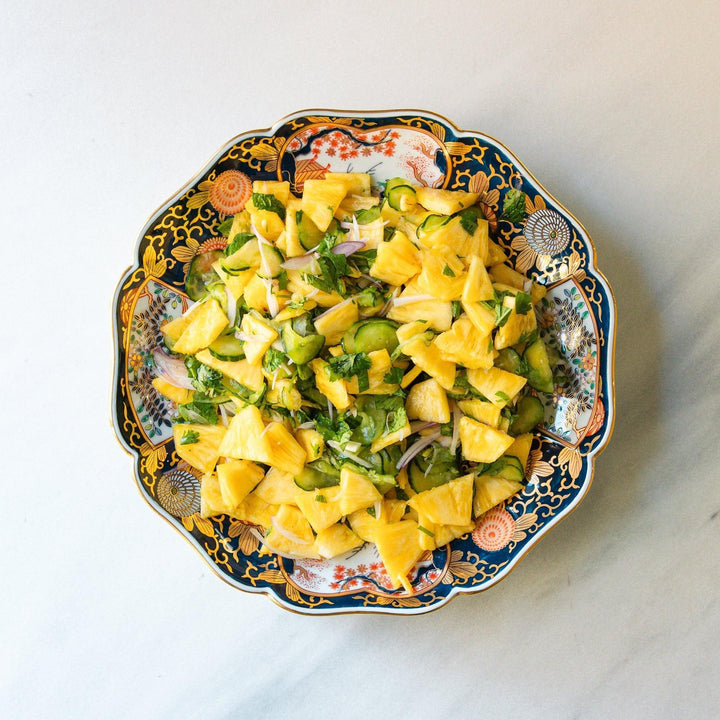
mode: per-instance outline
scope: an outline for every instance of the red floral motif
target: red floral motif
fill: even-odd
[[[479,548],[491,552],[504,548],[512,539],[515,528],[515,521],[511,514],[502,508],[493,508],[482,516],[472,534],[473,541]]]

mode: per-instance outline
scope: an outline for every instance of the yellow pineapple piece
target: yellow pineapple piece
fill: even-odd
[[[316,288],[303,280],[301,271],[297,270],[288,270],[288,290],[293,297],[301,298],[309,298],[319,306],[328,308],[334,306],[343,301],[343,298],[337,292],[327,293]]]
[[[211,473],[221,455],[220,448],[226,434],[226,429],[223,425],[189,424],[177,424],[173,426],[173,436],[177,455],[188,464],[204,473]],[[197,442],[187,442],[196,438]],[[185,437],[185,444],[182,443]]]
[[[380,219],[385,223],[391,227],[396,228],[399,222],[403,217],[403,213],[392,208],[391,208],[386,199],[384,200],[381,206],[381,212]],[[412,237],[415,237],[414,232]]]
[[[495,313],[491,310],[483,306],[477,302],[465,302],[464,299],[461,303],[466,315],[481,334],[486,336],[490,334],[495,326]]]
[[[297,220],[297,212],[301,210],[302,204],[301,200],[291,195],[286,205],[285,230],[285,234],[276,240],[276,245],[282,250],[287,257],[293,257],[305,255],[307,251],[300,242]]]
[[[251,312],[244,315],[241,322],[241,331],[245,337],[243,347],[247,361],[252,365],[261,365],[263,357],[271,345],[278,337],[278,333],[260,316]]]
[[[422,261],[422,269],[417,279],[417,284],[421,292],[429,294],[440,300],[449,301],[460,299],[465,285],[465,271],[463,263],[454,252],[440,248],[432,248],[421,253]]]
[[[231,514],[233,509],[228,506],[223,499],[218,479],[214,473],[206,473],[202,478],[200,485],[200,513],[201,517],[206,518],[226,514]]]
[[[162,325],[160,329],[169,348],[172,348],[190,323],[194,314],[201,309],[204,303],[194,305],[184,314]]]
[[[220,260],[217,260],[212,267],[232,294],[235,300],[239,300],[243,295],[248,284],[255,274],[255,270],[253,268],[240,272],[236,275],[229,274],[222,268]]]
[[[336,409],[343,410],[347,409],[350,405],[350,399],[345,381],[341,379],[334,380],[330,380],[327,369],[329,364],[320,358],[315,358],[310,363],[310,367],[314,370],[317,389],[329,400]]]
[[[492,240],[489,239],[487,256],[485,259],[486,266],[493,266],[505,262],[509,259],[502,247]]]
[[[232,219],[231,227],[228,236],[231,240],[239,233],[251,233],[250,218],[249,211],[244,209],[240,212],[235,214]]]
[[[253,494],[265,502],[272,505],[290,504],[294,503],[299,490],[293,475],[271,467],[253,492]]]
[[[462,448],[462,453],[465,458],[472,462],[492,463],[500,457],[513,444],[513,438],[501,431],[464,415],[459,422],[459,437]]]
[[[225,458],[245,459],[265,463],[268,453],[267,443],[265,437],[265,424],[259,409],[253,405],[249,405],[239,410],[230,422],[225,435],[219,448],[219,454]]]
[[[336,219],[350,222],[354,213],[359,210],[368,209],[379,205],[380,201],[378,197],[371,196],[349,195],[339,205],[334,215]]]
[[[329,527],[320,531],[315,540],[315,549],[320,556],[327,559],[344,554],[355,548],[359,547],[363,544],[363,540],[345,525],[341,523],[337,523]]]
[[[383,349],[367,353],[369,359],[371,363],[371,367],[367,369],[369,387],[361,394],[390,394],[397,389],[397,385],[388,384],[384,382],[384,377],[390,370],[392,366],[391,358],[387,350]],[[352,394],[360,394],[357,376],[354,376],[346,381],[347,391]]]
[[[489,271],[489,275],[493,282],[501,283],[510,286],[519,290],[524,290],[525,284],[528,280],[525,276],[503,263],[499,263],[490,267]]]
[[[294,380],[287,378],[278,378],[276,377],[271,379],[267,393],[266,400],[269,404],[283,407],[289,410],[298,410],[302,407],[303,400],[302,396],[295,386]]]
[[[264,443],[267,454],[263,462],[295,476],[301,472],[306,462],[306,453],[286,427],[282,423],[272,422],[265,428]]]
[[[427,294],[422,292],[416,285],[408,285],[399,295],[400,304],[393,303],[386,317],[405,324],[420,320],[426,321],[428,326],[441,332],[450,329],[452,322],[452,302],[433,299],[422,299]],[[413,298],[422,298],[417,301]]]
[[[217,475],[223,499],[227,506],[233,508],[237,507],[264,477],[264,470],[251,461],[231,459],[217,465]]]
[[[214,299],[210,299],[203,302],[197,310],[193,312],[191,320],[173,346],[173,352],[184,354],[193,354],[202,349],[207,347],[218,337],[228,324],[228,318],[219,303]]]
[[[389,242],[381,242],[377,247],[377,256],[369,271],[370,275],[392,285],[400,285],[405,283],[420,272],[422,268],[420,252],[404,233],[396,231]]]
[[[368,508],[362,508],[348,515],[347,519],[353,531],[363,540],[367,542],[374,542],[374,531],[380,524],[384,524],[381,519],[376,517],[368,512]]]
[[[416,510],[419,516],[425,517],[432,523],[439,525],[459,525],[466,526],[471,523],[474,474],[473,473],[454,479],[444,484],[419,493],[408,500],[408,505]]]
[[[194,391],[186,388],[182,388],[172,384],[161,377],[157,377],[152,380],[152,386],[165,397],[177,404],[185,404],[191,402]]]
[[[505,324],[499,328],[495,336],[495,348],[499,350],[514,345],[519,342],[523,336],[533,331],[537,326],[537,321],[535,313],[532,307],[524,314],[517,313],[515,309],[515,297],[507,296],[503,300],[503,306],[511,308],[510,314]]]
[[[497,428],[500,421],[501,412],[501,408],[495,404],[478,399],[462,400],[457,401],[457,405],[463,413],[484,424]]]
[[[339,498],[341,488],[337,486],[313,490],[297,492],[294,502],[300,509],[314,531],[318,533],[323,530],[338,522],[343,515],[340,505]]]
[[[292,308],[288,307],[282,309],[274,319],[274,322],[279,325],[286,321],[300,316],[305,314],[309,311],[313,309],[318,305],[312,300],[306,299],[303,307]],[[294,303],[301,298],[292,296],[291,299]]]
[[[466,534],[474,530],[475,525],[471,523],[467,525],[435,525],[435,539],[436,547],[441,547]]]
[[[492,335],[488,334],[483,335],[470,320],[467,315],[463,315],[454,322],[451,330],[440,334],[432,342],[440,349],[443,359],[471,368],[489,368],[493,366],[494,358]]]
[[[282,504],[271,519],[273,529],[278,530],[287,538],[295,543],[303,545],[308,545],[314,542],[315,535],[309,522],[300,509],[296,505]]]
[[[340,490],[338,498],[341,515],[348,515],[359,509],[368,507],[381,500],[382,496],[367,476],[345,466],[341,469],[340,478]]]
[[[492,300],[494,296],[492,282],[481,257],[477,255],[472,255],[470,260],[461,299],[465,303],[475,303],[479,301],[487,301]]]
[[[264,238],[273,243],[278,239],[281,234],[285,229],[285,220],[281,218],[278,214],[271,210],[259,209],[250,212],[251,221],[253,225]]]
[[[473,513],[475,517],[478,517],[505,500],[513,496],[523,488],[522,483],[502,477],[482,474],[476,477],[475,482],[475,494],[473,504]]]
[[[467,372],[468,381],[490,402],[501,408],[512,402],[528,381],[523,377],[496,367],[487,369],[472,369]]]
[[[479,193],[472,193],[461,191],[456,191],[426,187],[422,186],[416,186],[416,199],[418,203],[431,212],[443,215],[452,215],[475,204],[479,197]]]
[[[315,318],[314,322],[315,328],[318,334],[325,336],[325,345],[335,345],[340,342],[346,330],[359,319],[359,314],[357,306],[354,301],[341,303],[330,309],[321,315]]]
[[[411,365],[409,370],[405,373],[401,381],[400,386],[401,388],[405,388],[409,386],[422,372],[422,368],[415,365]]]
[[[407,414],[409,419],[417,419],[429,422],[446,423],[450,421],[451,415],[447,395],[444,389],[433,377],[425,381],[413,385],[407,396],[405,405]]]
[[[409,436],[411,432],[411,428],[408,422],[406,424],[394,432],[383,435],[374,441],[371,445],[371,452],[375,453],[389,446],[400,442]]]
[[[337,181],[344,185],[346,194],[350,196],[370,196],[371,190],[371,176],[367,173],[354,173],[350,172],[346,173],[326,172],[324,176],[324,180],[329,181]]]
[[[306,452],[307,462],[312,462],[320,458],[324,450],[325,443],[321,434],[315,430],[308,428],[296,429],[294,434],[296,439],[300,445]]]
[[[284,206],[287,206],[290,196],[290,184],[288,181],[254,180],[252,186],[252,192],[254,193],[274,195]]]
[[[384,241],[384,222],[379,218],[369,223],[359,224],[358,228],[359,232],[359,239],[365,243],[364,250],[370,250],[377,249]]]
[[[532,433],[525,433],[516,437],[513,443],[505,454],[517,457],[520,461],[524,471],[525,477],[527,477],[527,463],[533,439]]]
[[[455,363],[444,359],[439,348],[434,344],[426,342],[427,338],[421,334],[427,329],[427,325],[418,321],[398,327],[397,334],[400,343],[405,343],[402,347],[402,352],[410,357],[417,366],[436,379],[443,388],[450,391],[454,387],[456,368]]]
[[[544,298],[547,293],[547,289],[545,286],[541,285],[534,281],[533,280],[531,290],[531,300],[534,307],[543,298]]]
[[[321,232],[325,232],[333,219],[334,214],[346,194],[346,186],[345,181],[321,179],[307,179],[304,184],[302,200],[302,211],[308,215]]]
[[[261,313],[268,311],[268,302],[267,298],[268,292],[268,287],[265,281],[253,270],[253,275],[245,287],[243,295],[246,303],[250,308]]]
[[[195,355],[196,359],[208,366],[221,372],[237,382],[254,391],[262,389],[264,382],[264,378],[261,367],[257,365],[252,365],[245,359],[234,361],[226,361],[216,358],[206,349],[200,351]]]
[[[344,351],[342,345],[335,345],[328,348],[329,353],[334,357],[344,354]]]
[[[374,529],[372,534],[382,561],[383,561],[393,588],[403,587],[409,592],[413,592],[407,576],[424,552],[419,543],[417,521],[403,520],[398,522],[387,524],[378,524]]]
[[[234,517],[243,521],[264,527],[270,527],[272,522],[271,518],[279,510],[279,505],[275,504],[268,504],[252,491],[230,514]]]

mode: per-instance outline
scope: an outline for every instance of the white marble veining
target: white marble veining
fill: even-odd
[[[717,718],[720,714],[720,371],[720,248],[718,234],[720,172],[719,7],[716,2],[460,2],[265,3],[73,2],[55,4],[32,1],[7,5],[0,34],[2,175],[0,198],[5,255],[0,345],[2,466],[0,715],[4,718],[152,718],[468,717],[555,720]],[[265,598],[241,593],[220,582],[191,548],[144,504],[133,484],[130,460],[116,444],[109,420],[111,361],[110,303],[116,281],[130,262],[136,235],[150,213],[188,179],[231,136],[305,107],[368,108],[424,107],[502,140],[587,228],[618,304],[615,434],[597,462],[594,484],[581,506],[547,535],[500,585],[421,617],[355,616],[308,618],[283,611]]]

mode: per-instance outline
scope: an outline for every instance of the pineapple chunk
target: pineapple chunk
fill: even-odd
[[[268,453],[267,445],[264,433],[265,426],[259,409],[253,405],[249,405],[237,412],[230,422],[225,435],[219,448],[219,455],[230,458],[251,460],[265,463]]]
[[[487,222],[482,219],[478,220],[478,226],[472,235],[467,232],[463,226],[460,217],[454,217],[450,221],[433,231],[422,235],[421,244],[425,247],[453,253],[463,258],[468,258],[472,256],[479,256],[484,262],[488,251],[488,229]]]
[[[272,505],[291,504],[295,502],[299,489],[292,474],[280,471],[272,466],[252,493],[265,502]]]
[[[379,218],[369,223],[361,224],[358,227],[360,240],[365,243],[364,250],[371,250],[376,249],[384,242],[384,222]]]
[[[419,251],[403,232],[396,231],[389,242],[381,242],[377,248],[377,256],[369,271],[370,275],[392,285],[399,285],[403,284],[416,275],[423,269]]]
[[[215,271],[236,300],[243,296],[245,289],[252,278],[256,274],[253,268],[240,272],[236,275],[229,274],[222,268],[220,259],[211,266]]]
[[[344,554],[355,548],[359,547],[363,544],[363,540],[345,525],[341,523],[337,523],[319,532],[315,541],[315,549],[320,556],[327,559]]]
[[[211,473],[222,453],[220,449],[226,434],[226,428],[221,425],[191,424],[177,424],[173,426],[173,436],[177,455],[188,464],[204,473]],[[197,433],[197,442],[182,444],[182,438],[192,439],[192,433]]]
[[[425,299],[409,302],[405,299],[413,298],[426,295],[415,286],[408,285],[400,294],[398,299],[404,302],[398,305],[393,302],[386,316],[401,323],[409,323],[419,320],[425,320],[428,326],[442,332],[450,329],[452,322],[452,302],[433,299]]]
[[[425,381],[415,384],[410,390],[406,399],[406,411],[409,419],[417,419],[429,422],[445,423],[449,422],[451,416],[446,392],[433,377]]]
[[[274,211],[263,209],[250,210],[251,222],[263,237],[273,243],[277,240],[285,229],[285,221]],[[248,201],[248,205],[252,204]]]
[[[437,547],[441,547],[470,532],[474,529],[474,525],[471,523],[467,525],[435,525],[435,535],[434,540]]]
[[[302,470],[306,461],[306,453],[286,427],[282,423],[272,422],[265,428],[264,447],[260,450],[266,452],[266,456],[263,462],[282,471],[297,476]]]
[[[300,509],[314,531],[318,533],[338,522],[344,514],[341,510],[340,502],[338,500],[341,490],[339,486],[299,492],[295,497],[295,503]]]
[[[291,195],[286,204],[285,234],[279,237],[275,244],[281,249],[287,258],[301,256],[307,252],[300,242],[297,220],[297,212],[301,210],[302,204],[301,200]]]
[[[231,459],[217,465],[217,475],[223,500],[227,506],[233,508],[237,507],[264,477],[264,470],[251,461]]]
[[[308,428],[295,429],[295,437],[301,447],[305,450],[307,458],[307,462],[312,462],[320,458],[324,450],[324,440],[321,434],[315,430]]]
[[[196,359],[208,366],[221,372],[225,375],[255,392],[262,389],[264,382],[264,378],[261,367],[257,365],[252,365],[245,359],[234,361],[224,361],[214,357],[207,349],[205,349],[195,354]]]
[[[488,400],[500,408],[512,402],[527,382],[526,378],[496,367],[486,369],[472,369],[467,372],[468,381]]]
[[[459,408],[463,413],[484,424],[497,428],[500,421],[501,412],[501,408],[491,403],[476,398],[471,400],[458,400],[457,404]]]
[[[308,215],[321,232],[325,232],[333,219],[334,214],[347,192],[345,181],[320,179],[309,179],[304,182],[302,202],[302,211]]]
[[[465,272],[463,263],[454,252],[445,250],[441,248],[433,248],[422,252],[422,269],[417,279],[417,284],[421,292],[429,294],[440,300],[446,301],[459,300],[462,295],[465,284]]]
[[[489,368],[493,366],[494,356],[492,338],[490,334],[483,335],[475,326],[465,314],[453,323],[451,330],[442,333],[432,341],[440,349],[443,359],[460,364],[469,368]]]
[[[303,545],[308,545],[314,542],[315,537],[311,526],[307,519],[299,508],[293,505],[283,504],[279,508],[275,515],[271,518],[273,530],[276,530],[293,542]]]
[[[376,453],[388,446],[400,442],[409,436],[411,432],[411,428],[408,422],[406,424],[394,432],[383,435],[374,441],[371,445],[371,452]]]
[[[404,375],[399,386],[403,389],[407,387],[423,372],[421,368],[413,364],[408,371]]]
[[[206,518],[226,514],[231,514],[232,508],[228,507],[223,499],[218,479],[216,475],[208,473],[203,476],[200,485],[200,513],[201,517]]]
[[[495,349],[500,349],[514,345],[519,342],[522,336],[532,332],[537,326],[537,322],[535,313],[532,307],[524,314],[518,314],[515,309],[515,297],[511,296],[506,296],[503,300],[503,306],[511,308],[511,312],[506,322],[497,332],[495,338]]]
[[[364,540],[368,542],[374,542],[373,536],[374,530],[377,526],[400,521],[404,516],[406,504],[404,501],[389,499],[384,499],[381,505],[381,511],[379,517],[369,513],[367,508],[362,508],[350,514],[347,518],[354,532]],[[373,514],[376,508],[372,508]]]
[[[272,516],[278,511],[279,506],[275,504],[269,504],[252,492],[231,512],[232,516],[243,521],[264,527],[270,527],[272,523]]]
[[[348,196],[370,196],[371,190],[371,176],[367,173],[354,173],[350,172],[346,173],[326,172],[323,178],[327,181],[336,181],[342,183]],[[376,198],[371,199],[376,200]]]
[[[318,289],[303,280],[301,271],[297,270],[288,270],[288,290],[293,297],[304,298],[309,298],[319,306],[328,308],[334,306],[343,301],[343,298],[336,292],[328,293]]]
[[[479,193],[472,193],[461,191],[454,191],[420,186],[416,186],[416,199],[418,203],[431,212],[444,215],[451,215],[475,204],[479,197]]]
[[[290,183],[287,181],[257,180],[252,183],[252,191],[253,193],[274,195],[284,206],[287,206],[290,196]]]
[[[494,240],[489,240],[488,245],[488,252],[484,263],[488,266],[491,266],[505,262],[509,259],[508,256],[502,248]]]
[[[402,586],[409,592],[413,592],[407,576],[424,552],[418,541],[418,522],[407,520],[387,524],[378,524],[371,533],[394,589]]]
[[[346,410],[350,405],[350,399],[345,381],[341,379],[334,380],[330,380],[327,368],[329,367],[328,363],[319,358],[315,358],[310,362],[310,366],[313,370],[315,374],[316,385],[319,392],[325,396],[337,410]]]
[[[500,263],[492,266],[489,271],[489,275],[493,282],[501,283],[519,290],[523,290],[528,279],[523,275],[507,265]]]
[[[254,271],[253,275],[246,286],[243,294],[245,302],[248,307],[261,313],[268,311],[268,299],[267,301],[268,288],[264,280]]]
[[[253,365],[261,365],[264,355],[272,344],[278,337],[278,333],[261,317],[253,313],[246,313],[243,317],[241,323],[241,330],[245,337],[243,347],[247,362]]]
[[[455,363],[444,359],[439,348],[432,343],[426,343],[426,338],[423,334],[428,326],[420,322],[414,322],[399,327],[397,331],[398,340],[402,343],[406,343],[402,347],[402,351],[412,359],[416,366],[420,367],[423,371],[435,378],[443,388],[450,391],[454,387],[456,370]],[[417,338],[413,339],[416,334]]]
[[[198,312],[203,307],[204,303],[200,304],[196,304],[189,309],[186,313],[162,325],[160,329],[168,347],[172,348],[192,320],[194,314]]]
[[[461,303],[467,316],[480,333],[482,335],[486,336],[490,334],[495,326],[495,316],[494,312],[476,302],[465,302],[464,299]]]
[[[273,378],[267,393],[266,399],[269,404],[283,407],[289,410],[298,410],[302,407],[303,399],[301,393],[296,389],[294,380],[287,378]]]
[[[366,508],[381,500],[382,496],[367,476],[353,470],[345,466],[341,469],[340,478],[340,490],[338,499],[341,515],[348,515],[362,508]]]
[[[218,337],[228,324],[228,318],[218,302],[214,298],[203,302],[199,308],[192,313],[192,319],[173,346],[173,352],[184,354],[193,354],[202,349],[207,347]]]
[[[524,471],[525,477],[527,477],[527,463],[533,438],[532,433],[525,433],[516,437],[513,443],[508,450],[506,454],[517,457],[520,461]]]
[[[465,416],[460,419],[459,430],[459,437],[464,458],[472,462],[491,463],[498,459],[513,443],[513,438],[505,433]]]
[[[385,375],[391,370],[392,364],[391,358],[387,349],[383,349],[374,351],[367,353],[369,359],[371,363],[371,367],[367,369],[369,387],[361,394],[390,394],[396,390],[398,386],[389,384],[384,382]],[[357,376],[352,376],[346,383],[348,392],[352,394],[360,394]]]
[[[478,517],[508,498],[513,496],[523,488],[522,483],[502,477],[489,475],[478,475],[475,480],[475,495],[473,503],[473,513],[475,517]]]
[[[408,505],[417,511],[419,515],[428,519],[432,524],[467,526],[471,523],[474,480],[474,474],[470,474],[454,479],[444,484],[419,493],[408,500]]]
[[[353,300],[349,302],[343,302],[328,310],[314,320],[315,329],[318,334],[325,336],[325,345],[335,345],[340,342],[346,330],[359,319],[359,314],[357,306]]]
[[[161,377],[157,377],[152,380],[152,386],[165,397],[177,404],[185,404],[191,402],[194,391],[186,388],[182,388],[172,384]]]
[[[487,301],[492,300],[494,295],[492,283],[484,264],[482,258],[477,255],[472,255],[470,260],[461,299],[465,303],[475,303],[479,301]]]

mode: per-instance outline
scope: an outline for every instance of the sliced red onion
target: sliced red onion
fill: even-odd
[[[451,452],[455,454],[459,439],[459,425],[462,417],[462,413],[455,402],[451,400],[452,404],[453,430],[450,448]]]
[[[159,376],[174,386],[185,389],[193,389],[193,386],[188,376],[187,369],[182,359],[170,356],[159,346],[153,350],[153,359]]]
[[[367,274],[361,273],[360,276],[361,277],[366,280],[375,285],[378,287],[382,287],[383,286],[381,282],[371,276]]]
[[[438,424],[437,422],[427,421],[416,421],[410,424],[410,434],[415,434],[429,428],[437,426]]]
[[[411,460],[424,449],[435,441],[442,435],[439,431],[430,435],[420,439],[413,443],[399,459],[396,466],[398,470],[399,470],[408,465]]]
[[[373,506],[375,513],[375,518],[376,520],[380,520],[382,515],[383,505],[381,500],[377,500],[373,505]]]
[[[310,264],[315,257],[315,253],[309,253],[304,255],[289,258],[282,263],[281,267],[285,269],[299,269]]]
[[[372,464],[361,458],[354,453],[349,451],[345,447],[345,450],[337,441],[328,441],[327,445],[345,457],[351,460],[359,465],[368,469],[373,469]]]
[[[339,244],[332,248],[332,254],[342,254],[346,256],[349,256],[365,247],[366,242],[353,240],[351,241],[346,241]]]
[[[315,427],[315,421],[309,421],[298,425],[296,429],[314,429]]]
[[[276,516],[271,516],[270,520],[271,519],[273,530],[277,532],[284,537],[294,543],[302,545],[307,545],[312,544],[296,534],[286,530],[279,525],[275,523]]]
[[[315,321],[332,312],[339,308],[349,304],[355,300],[355,296],[353,296],[333,306],[332,306],[314,318]]]
[[[404,305],[421,302],[438,299],[429,294],[418,294],[416,295],[407,296],[395,298],[392,303],[395,307],[399,307]]]
[[[242,331],[237,331],[233,334],[237,339],[243,342],[252,342],[257,339],[247,334]]]
[[[235,323],[235,321],[237,310],[237,302],[234,296],[229,287],[225,286],[227,301],[227,314],[229,321],[229,323],[232,327]]]

